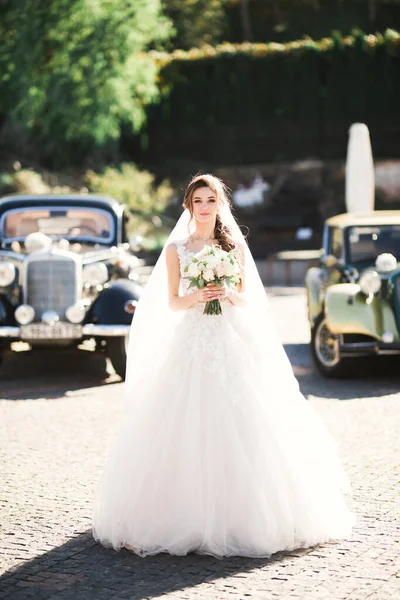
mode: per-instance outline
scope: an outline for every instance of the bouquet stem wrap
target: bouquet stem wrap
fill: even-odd
[[[216,300],[207,301],[204,309],[203,314],[210,315],[221,315],[222,313],[222,309],[220,301],[218,299],[214,299]]]

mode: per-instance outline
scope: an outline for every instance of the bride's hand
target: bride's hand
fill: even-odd
[[[210,283],[200,292],[204,292],[203,301],[220,300],[225,298],[229,298],[230,294],[231,294],[231,290],[228,285],[224,284],[222,286],[218,286],[214,283]]]
[[[207,287],[206,287],[198,289],[195,293],[197,302],[206,302],[212,299],[210,291]]]

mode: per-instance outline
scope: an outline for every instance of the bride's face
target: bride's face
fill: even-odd
[[[192,197],[192,205],[193,215],[196,221],[202,224],[210,223],[215,223],[218,209],[218,199],[216,194],[210,187],[202,187],[194,191]]]

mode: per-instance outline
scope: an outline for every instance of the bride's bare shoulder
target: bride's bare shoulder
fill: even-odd
[[[181,256],[184,251],[186,242],[187,242],[187,238],[183,240],[175,240],[169,243],[166,248],[166,252],[167,260],[170,259],[176,259],[176,258]]]
[[[187,238],[182,240],[175,240],[169,243],[166,248],[166,252],[172,254],[180,254],[184,249],[187,242]]]

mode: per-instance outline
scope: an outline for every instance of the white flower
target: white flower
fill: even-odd
[[[387,272],[395,270],[397,267],[397,259],[393,254],[389,253],[382,253],[377,257],[375,265],[378,270],[381,271]]]
[[[188,268],[188,274],[190,277],[197,278],[200,274],[201,272],[197,264],[195,263],[191,263]]]
[[[216,270],[217,275],[219,278],[223,277],[227,275],[227,265],[226,261],[222,261],[221,263],[217,265]]]
[[[238,273],[238,266],[236,262],[233,265],[229,260],[226,265],[226,274],[229,278],[230,277]]]
[[[212,269],[208,269],[203,272],[203,279],[208,282],[209,282],[215,279],[215,277],[214,273]]]
[[[197,252],[195,256],[200,259],[201,258],[207,255],[210,250],[210,247],[206,245],[198,252]]]
[[[210,255],[203,261],[209,268],[213,268],[217,266],[221,261],[220,257],[216,255]]]

